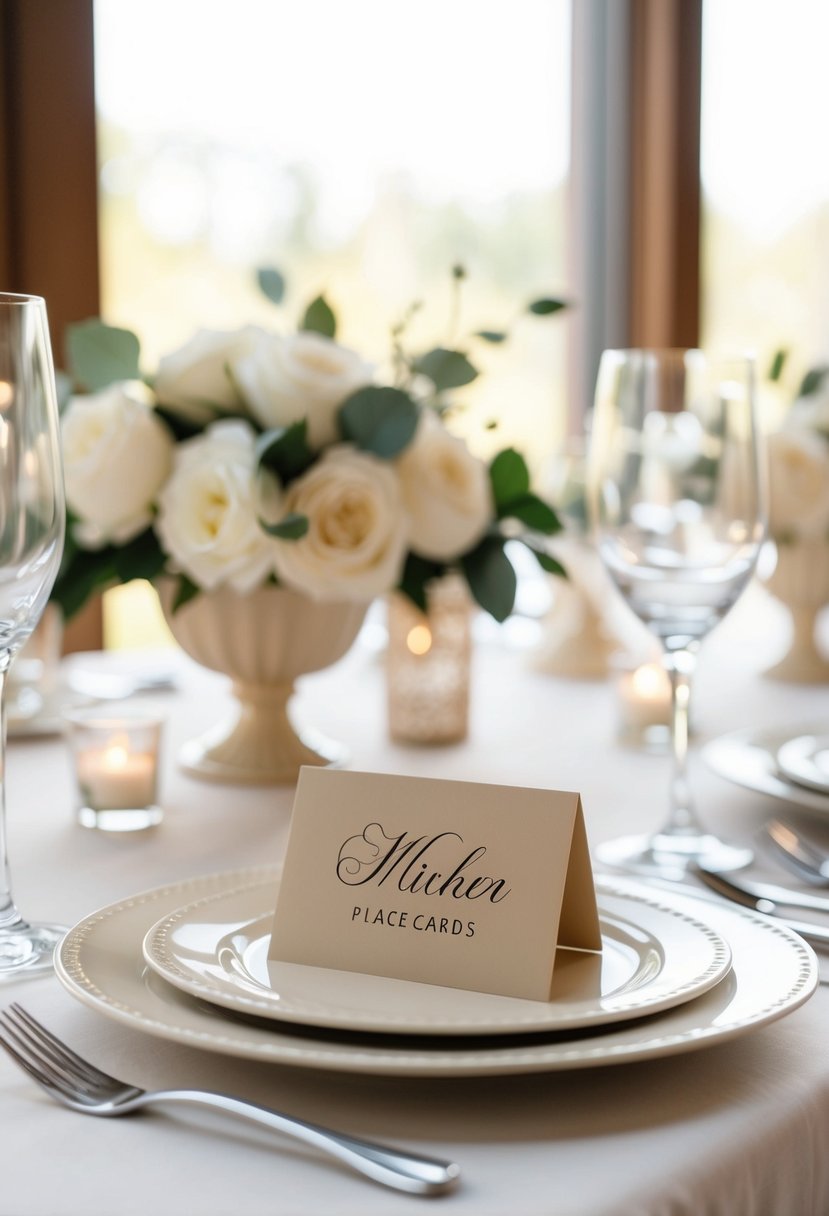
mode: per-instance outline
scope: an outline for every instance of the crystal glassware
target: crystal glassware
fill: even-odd
[[[0,979],[51,971],[54,946],[64,931],[55,925],[30,924],[21,915],[12,899],[5,827],[6,680],[11,659],[33,633],[45,608],[60,565],[64,539],[65,517],[60,439],[55,383],[44,300],[32,296],[0,294]]]
[[[754,366],[749,357],[717,358],[696,350],[605,351],[600,364],[588,470],[591,506],[600,555],[623,599],[658,638],[671,686],[671,727],[673,759],[669,819],[656,835],[627,837],[601,845],[596,854],[608,864],[644,872],[677,872],[696,860],[715,869],[736,868],[751,861],[751,850],[725,844],[701,825],[693,805],[687,773],[689,700],[696,657],[702,640],[733,606],[751,578],[764,535],[764,512],[755,417]]]

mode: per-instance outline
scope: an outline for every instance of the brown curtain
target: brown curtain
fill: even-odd
[[[64,332],[67,324],[99,313],[99,287],[93,51],[93,0],[0,0],[0,290],[41,295],[46,299],[56,364],[64,366]],[[67,649],[95,648],[101,645],[101,612],[99,601],[67,630]]]

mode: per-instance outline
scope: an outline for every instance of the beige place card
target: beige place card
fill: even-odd
[[[594,888],[580,798],[578,793],[377,774],[304,768],[300,774],[269,952],[271,959],[539,1000],[549,1000],[556,949],[560,946],[595,951],[602,949]]]

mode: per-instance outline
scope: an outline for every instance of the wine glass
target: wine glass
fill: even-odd
[[[606,350],[600,362],[588,470],[591,506],[601,558],[625,601],[659,639],[672,690],[673,770],[668,821],[656,835],[617,839],[597,849],[597,857],[611,865],[648,873],[676,873],[696,862],[715,869],[733,869],[750,863],[752,851],[725,843],[703,828],[694,809],[687,774],[690,689],[700,642],[731,608],[750,580],[764,536],[764,497],[758,458],[753,362],[749,357],[715,358],[697,350]]]
[[[29,924],[17,910],[11,892],[5,825],[6,679],[12,657],[27,641],[41,617],[57,574],[63,550],[65,519],[60,439],[54,375],[44,300],[32,296],[0,294],[0,980],[51,970],[54,947],[65,930],[54,925]]]

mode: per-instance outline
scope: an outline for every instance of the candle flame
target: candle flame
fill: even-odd
[[[103,758],[103,766],[111,771],[120,771],[127,765],[129,758],[129,741],[126,735],[117,735],[110,742],[106,748]]]
[[[662,668],[656,664],[647,664],[640,667],[633,673],[632,682],[633,689],[636,694],[645,697],[654,697],[662,692],[665,678],[665,674]]]
[[[432,637],[430,629],[426,625],[420,624],[415,626],[407,633],[406,644],[411,653],[418,656],[426,654],[431,649],[432,643]]]

